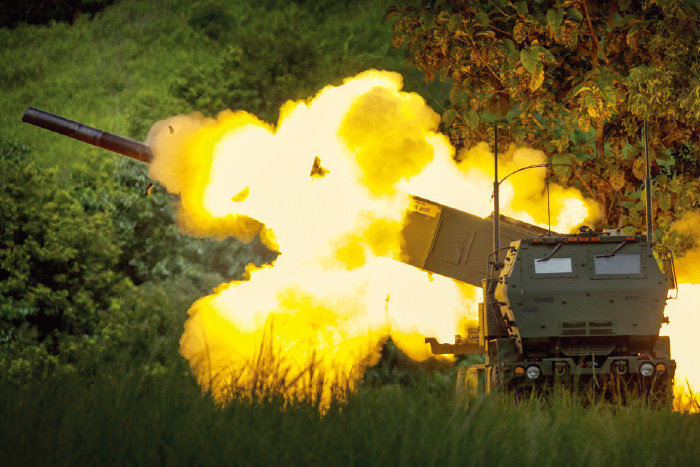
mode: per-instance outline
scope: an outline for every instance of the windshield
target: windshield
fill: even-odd
[[[537,274],[566,273],[572,273],[572,258],[549,258],[547,259],[543,258],[534,260],[535,272]]]
[[[595,269],[595,274],[641,274],[641,260],[639,254],[616,254],[614,255],[598,255],[594,257]]]

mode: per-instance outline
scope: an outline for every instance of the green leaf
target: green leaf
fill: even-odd
[[[464,112],[462,115],[468,127],[473,130],[479,126],[480,121],[479,114],[473,109]]]
[[[572,155],[564,153],[566,154],[556,154],[552,156],[552,163],[555,164],[569,164],[570,162],[571,156]]]
[[[623,26],[629,22],[631,18],[631,16],[627,16],[623,17],[618,14],[619,13],[613,13],[612,17],[615,23],[615,27],[619,27]]]
[[[568,178],[571,174],[571,166],[557,166],[552,168],[556,175],[561,178]],[[555,154],[552,158],[552,164],[570,164],[571,154]]]
[[[480,119],[488,123],[494,123],[499,120],[498,116],[488,111],[479,114]]]
[[[448,109],[447,111],[442,114],[442,121],[445,125],[447,127],[451,126],[454,121],[458,115],[457,111],[453,109]]]
[[[528,13],[529,12],[528,8],[527,3],[526,1],[521,1],[517,3],[516,8],[519,13],[524,15]]]
[[[675,159],[671,158],[667,159],[665,158],[661,159],[660,157],[656,159],[656,163],[663,168],[668,171],[675,163]]]
[[[671,192],[677,194],[681,193],[683,190],[683,186],[681,182],[680,183],[678,179],[674,178],[667,185]]]
[[[480,11],[476,13],[475,18],[476,22],[482,26],[484,27],[488,27],[489,25],[489,19],[488,15],[484,12]]]
[[[547,127],[547,123],[543,115],[537,112],[532,112],[532,117],[543,127]]]
[[[667,192],[660,192],[657,196],[657,204],[662,211],[666,212],[670,210],[672,206],[672,201],[671,194]]]
[[[515,46],[515,45],[511,39],[507,38],[503,40],[503,44],[507,54],[509,54],[517,50]]]
[[[576,21],[580,21],[584,18],[580,11],[576,8],[570,8],[566,10],[568,16],[574,20]]]
[[[452,15],[448,24],[448,30],[449,32],[453,32],[457,31],[460,27],[463,20],[462,14],[456,13]]]
[[[452,105],[457,105],[459,102],[461,97],[465,95],[459,87],[455,86],[453,86],[450,91],[448,95],[449,100]]]
[[[542,62],[537,61],[529,83],[529,89],[533,92],[540,88],[544,80],[544,71]]]
[[[437,16],[429,12],[423,12],[419,17],[422,26],[426,31],[431,29],[435,26],[435,22],[437,18]]]
[[[543,56],[543,60],[550,63],[556,63],[557,61],[554,56],[548,48],[542,47],[541,45],[539,49]]]
[[[552,30],[556,32],[561,24],[563,20],[563,11],[558,9],[549,9],[546,15],[547,23]]]
[[[588,132],[585,132],[579,128],[577,128],[568,136],[571,142],[576,145],[587,142],[591,140],[595,137],[595,131],[592,127]]]
[[[517,49],[510,52],[507,57],[507,62],[509,67],[514,67],[515,65],[518,61],[520,57],[520,53]]]
[[[520,53],[520,58],[524,68],[530,73],[533,73],[537,64],[539,61],[539,50],[537,46],[535,46],[529,50],[529,51],[523,48]]]
[[[520,109],[520,103],[516,103],[509,111],[504,118],[507,122],[510,122],[519,117],[521,112]]]
[[[517,124],[516,124],[510,128],[511,132],[511,133],[516,141],[523,141],[527,134],[527,128],[521,125]]]
[[[628,210],[634,207],[635,205],[635,203],[631,201],[624,201],[619,204],[622,206],[622,207]]]
[[[635,147],[628,143],[626,143],[621,150],[622,154],[622,160],[627,160],[629,156],[629,152]]]

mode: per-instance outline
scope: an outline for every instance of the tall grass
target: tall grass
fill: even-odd
[[[431,390],[429,385],[361,387],[344,400],[335,400],[322,416],[313,404],[287,404],[280,397],[237,398],[222,407],[200,392],[191,377],[179,370],[158,376],[147,376],[128,370],[120,377],[99,378],[91,384],[69,377],[47,383],[35,382],[21,389],[4,383],[0,388],[0,457],[5,465],[65,465],[204,464],[257,465],[264,464],[393,465],[697,465],[700,454],[700,417],[632,405],[621,407],[599,404],[588,406],[575,397],[561,395],[546,401],[536,398],[519,403],[508,397],[487,397],[457,404],[452,394]]]

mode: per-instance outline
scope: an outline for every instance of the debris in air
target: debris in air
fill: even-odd
[[[313,177],[321,178],[326,175],[330,171],[321,166],[321,161],[319,157],[317,156],[316,155],[311,169],[310,176]]]
[[[250,192],[249,187],[246,186],[245,188],[231,198],[231,201],[236,202],[243,202],[248,197],[249,193]]]
[[[174,129],[170,124],[168,127],[171,134],[174,134]]]

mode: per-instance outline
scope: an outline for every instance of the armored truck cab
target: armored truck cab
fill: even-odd
[[[670,359],[669,337],[659,335],[661,324],[668,321],[663,314],[669,286],[666,274],[662,273],[645,236],[615,236],[592,232],[584,232],[576,235],[549,235],[515,241],[509,245],[504,262],[493,265],[498,274],[494,280],[492,300],[488,307],[496,310],[504,324],[506,336],[496,339],[496,347],[507,351],[501,352],[489,350],[492,370],[490,387],[501,385],[518,389],[525,389],[557,379],[599,380],[600,385],[621,384],[629,389],[639,387],[667,392],[675,371],[675,362]]]
[[[646,237],[594,231],[584,227],[576,234],[564,235],[501,216],[501,226],[502,262],[491,250],[488,240],[492,228],[490,219],[484,219],[423,199],[418,199],[404,229],[406,261],[420,268],[483,287],[484,302],[479,305],[479,328],[469,330],[467,337],[457,336],[454,344],[442,344],[432,337],[426,339],[435,354],[486,354],[485,364],[460,368],[458,387],[468,386],[485,390],[509,389],[521,392],[551,385],[556,381],[566,384],[592,384],[602,392],[652,390],[664,396],[670,394],[676,363],[671,359],[669,337],[659,336],[661,324],[668,321],[663,314],[668,290],[675,287],[671,257],[662,258],[663,273]]]

